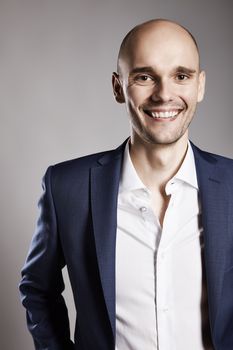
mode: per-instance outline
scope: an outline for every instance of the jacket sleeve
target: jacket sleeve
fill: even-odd
[[[43,193],[39,202],[39,216],[36,228],[25,264],[22,270],[22,279],[20,283],[20,291],[22,303],[26,309],[27,322],[28,328],[32,335],[36,350],[69,350],[74,349],[74,345],[70,339],[70,333],[68,315],[67,309],[62,294],[64,288],[64,284],[62,274],[62,269],[65,264],[59,237],[55,209],[51,187],[51,173],[53,168],[49,167],[43,179]]]

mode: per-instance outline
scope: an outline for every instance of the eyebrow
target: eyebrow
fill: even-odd
[[[149,66],[144,66],[146,67],[137,67],[131,70],[130,73],[130,74],[141,73],[147,73],[145,72],[149,73],[148,72],[152,73],[154,72],[153,68]]]
[[[191,74],[195,74],[196,72],[196,70],[192,69],[182,66],[178,66],[175,70],[177,72]]]
[[[156,73],[156,71],[150,66],[147,66],[143,67],[137,67],[133,69],[130,72],[130,76],[131,74],[142,73]],[[178,66],[172,71],[182,73],[189,74],[191,75],[196,73],[196,70],[192,69],[182,66]]]

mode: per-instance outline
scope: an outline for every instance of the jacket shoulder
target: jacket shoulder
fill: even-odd
[[[206,177],[207,175],[211,177],[214,176],[221,181],[227,184],[227,182],[232,189],[233,183],[233,159],[217,154],[201,150],[199,148],[192,144],[193,149],[194,153],[197,170],[199,176],[203,175]]]
[[[224,166],[225,165],[231,167],[233,167],[233,159],[232,159],[228,157],[213,153],[205,151],[201,151],[205,154],[206,157],[210,157],[214,159],[218,162],[219,162],[219,164]]]
[[[194,154],[200,156],[209,162],[214,163],[218,163],[220,166],[233,167],[233,159],[230,158],[225,156],[213,153],[208,151],[202,150],[196,146],[192,143],[191,142],[194,152]]]
[[[72,171],[73,169],[78,170],[76,169],[83,170],[88,169],[96,164],[98,164],[98,160],[102,158],[103,156],[112,154],[114,150],[109,150],[100,152],[90,154],[76,158],[60,162],[53,165],[52,166],[54,172]]]
[[[49,172],[53,179],[54,180],[68,181],[75,178],[75,179],[80,178],[84,179],[85,176],[87,179],[91,168],[98,167],[101,165],[107,164],[113,161],[122,156],[127,140],[125,140],[120,146],[115,149],[108,150],[87,155],[77,158],[57,163],[49,167]]]

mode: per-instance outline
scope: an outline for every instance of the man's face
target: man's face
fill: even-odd
[[[120,67],[121,73],[113,75],[113,85],[116,98],[118,102],[125,102],[130,119],[132,128],[132,137],[151,144],[171,144],[188,135],[188,127],[194,115],[197,103],[202,100],[204,93],[205,77],[204,72],[199,72],[199,59],[196,47],[191,38],[184,30],[177,26],[171,23],[148,26],[140,31],[132,38],[120,62]]]

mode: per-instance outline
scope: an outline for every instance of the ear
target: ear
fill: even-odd
[[[125,101],[124,95],[123,92],[122,84],[120,80],[119,74],[118,74],[115,72],[113,72],[112,77],[112,83],[113,91],[115,98],[118,103],[124,103]]]
[[[198,97],[197,101],[200,102],[203,100],[205,92],[205,86],[206,76],[204,71],[201,71],[199,74],[199,80],[198,93]]]

